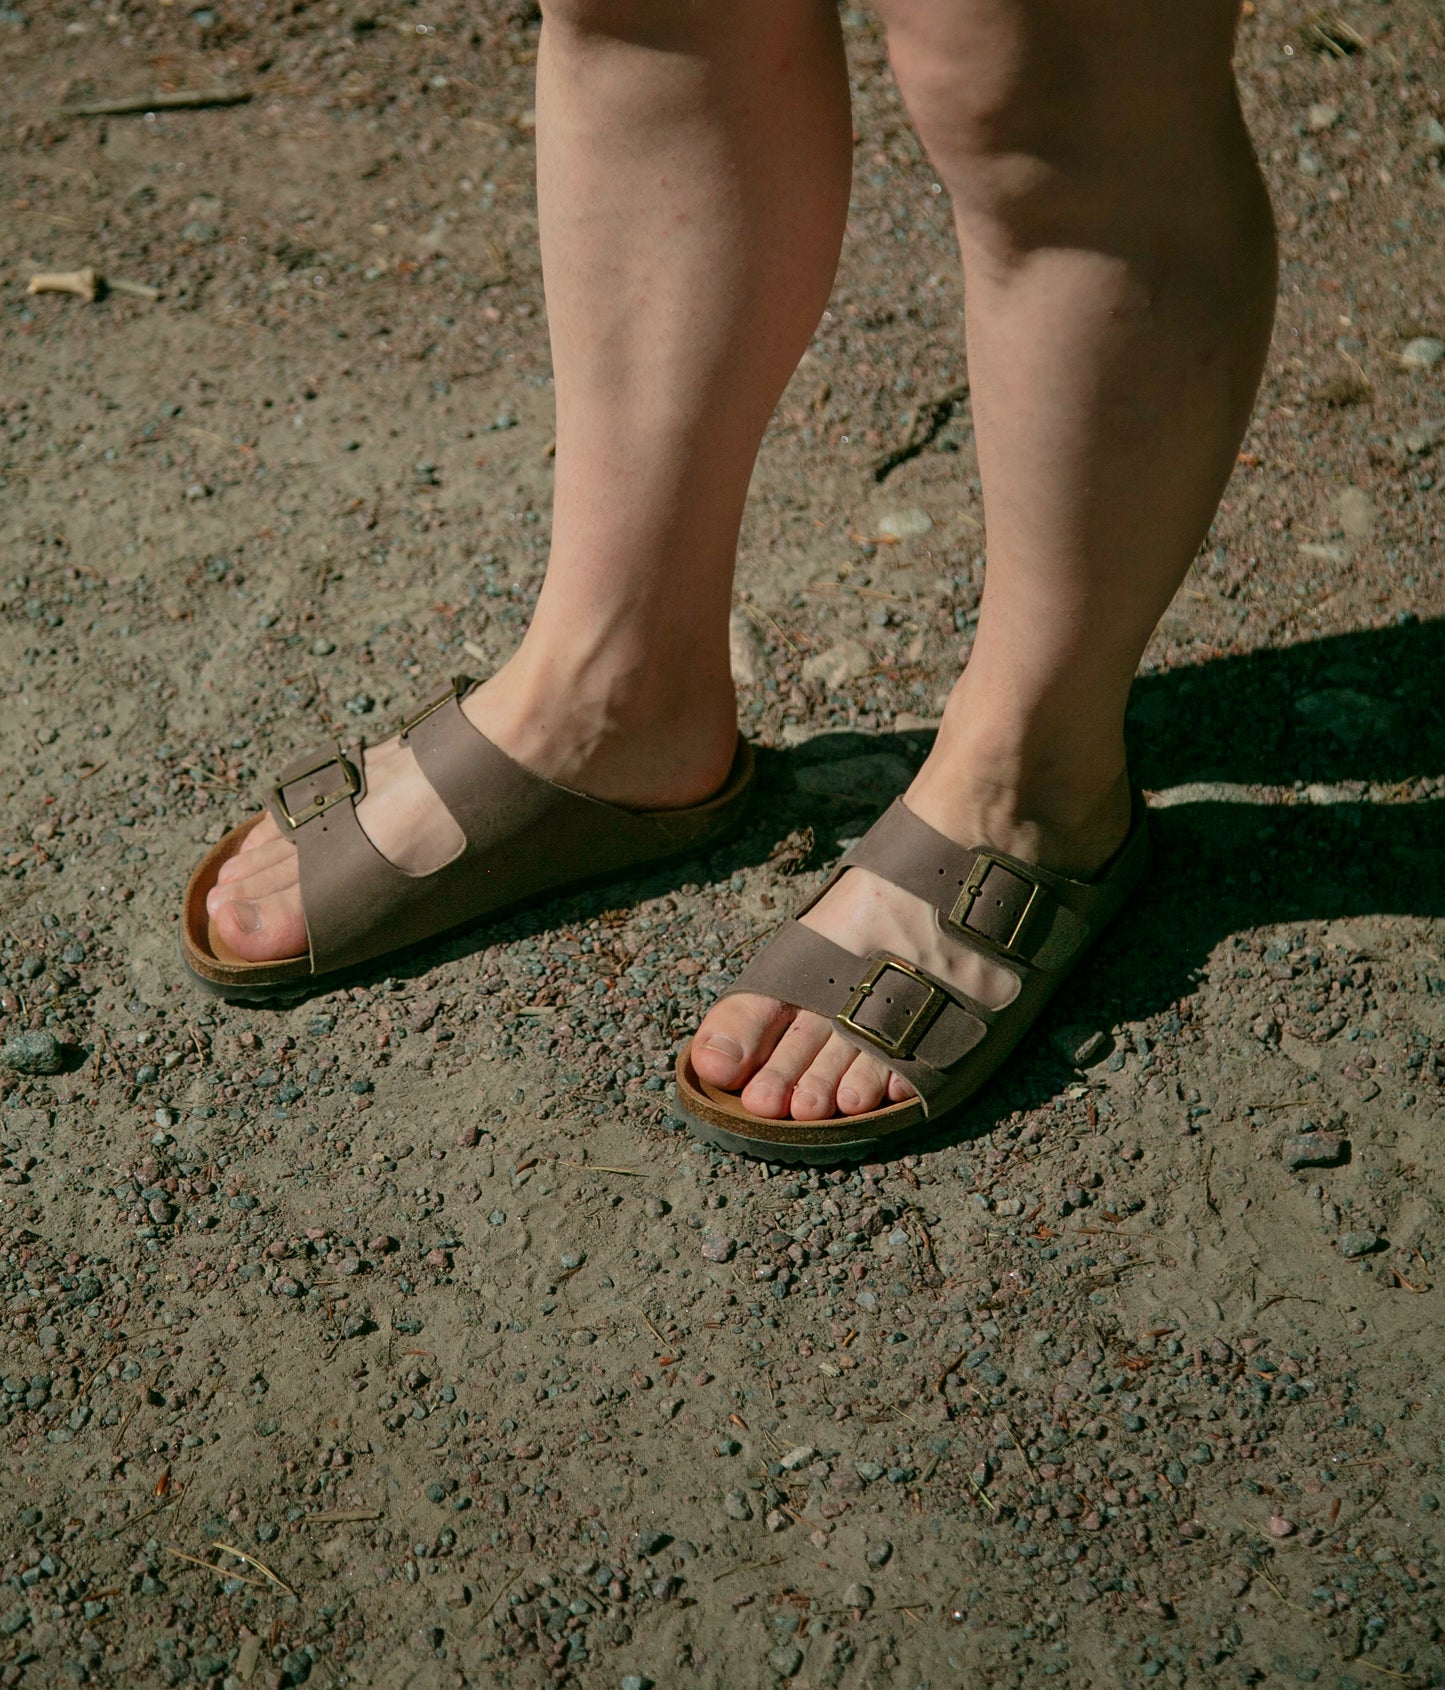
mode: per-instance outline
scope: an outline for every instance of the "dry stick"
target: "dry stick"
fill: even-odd
[[[229,90],[216,88],[207,90],[186,90],[120,99],[64,109],[61,115],[69,117],[96,117],[138,114],[158,110],[183,110],[231,106],[247,103],[254,97],[251,90]]]
[[[298,1595],[295,1589],[258,1558],[241,1548],[213,1539],[211,1547],[232,1555],[262,1574],[264,1578],[286,1594],[294,1597]]]
[[[740,1564],[714,1575],[711,1582],[716,1583],[723,1579],[740,1573],[778,1565],[784,1560],[780,1554],[766,1559]]]
[[[303,1526],[375,1521],[384,1517],[384,1509],[354,1508],[319,1512],[304,1517],[300,1522]]]
[[[167,1552],[188,1563],[228,1580],[232,1579],[241,1584],[262,1589],[268,1588],[262,1579],[247,1578],[243,1575],[210,1562],[181,1550],[173,1545],[166,1545]]]
[[[522,1576],[520,1571],[510,1576],[498,1589],[491,1600],[475,1622],[476,1627],[480,1627],[481,1623],[488,1618],[501,1599],[518,1581]]]
[[[173,1496],[169,1495],[137,1515],[125,1521],[110,1534],[109,1542],[136,1525],[169,1507],[180,1502],[185,1496],[188,1487],[183,1484]]]

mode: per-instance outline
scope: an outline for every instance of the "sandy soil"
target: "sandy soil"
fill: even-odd
[[[858,124],[854,210],[836,296],[766,440],[742,550],[734,644],[765,789],[749,832],[705,861],[443,943],[364,984],[273,1014],[215,1005],[181,983],[173,928],[186,869],[292,752],[331,730],[377,735],[439,677],[493,665],[522,628],[547,553],[552,403],[531,177],[534,21],[527,6],[20,1],[1,9],[0,670],[0,1684],[794,1686],[1441,1684],[1443,883],[1444,369],[1426,342],[1445,339],[1445,21],[1433,0],[1251,6],[1240,36],[1246,98],[1282,217],[1280,328],[1259,411],[1215,530],[1151,648],[1132,711],[1135,770],[1157,802],[1162,864],[1148,892],[950,1142],[892,1166],[802,1174],[737,1162],[694,1146],[669,1114],[669,1055],[769,925],[908,778],[970,639],[981,576],[981,521],[947,208],[901,114],[872,16],[846,14]],[[214,85],[253,93],[242,106],[75,118],[77,104]],[[32,272],[89,265],[161,296],[27,297]]]

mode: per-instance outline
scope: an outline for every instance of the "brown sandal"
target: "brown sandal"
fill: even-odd
[[[728,779],[714,796],[701,804],[676,810],[632,811],[574,792],[520,766],[472,726],[460,706],[476,682],[459,676],[400,729],[428,781],[465,834],[465,847],[429,875],[409,875],[378,853],[357,819],[356,806],[366,794],[362,749],[332,745],[292,761],[269,796],[268,809],[298,850],[301,895],[309,943],[308,953],[277,961],[250,962],[228,951],[212,929],[205,902],[223,864],[238,851],[258,818],[231,830],[200,862],[186,889],[180,935],[183,963],[203,987],[237,1001],[269,1001],[301,995],[339,973],[526,901],[610,879],[708,848],[738,824],[749,798],[753,776],[752,752],[741,738]]]
[[[1020,1041],[1066,975],[1143,878],[1150,855],[1145,804],[1136,790],[1130,835],[1103,870],[1090,882],[1073,881],[991,848],[963,848],[929,827],[898,799],[845,857],[810,909],[849,867],[863,867],[933,905],[943,934],[1004,964],[1019,982],[1009,1003],[993,1009],[899,956],[882,951],[861,959],[795,919],[785,925],[724,995],[753,992],[829,1017],[837,1031],[859,1048],[881,1052],[919,1095],[860,1114],[813,1122],[765,1119],[745,1110],[738,1096],[701,1080],[692,1066],[690,1044],[678,1055],[676,1077],[680,1110],[700,1137],[729,1150],[780,1162],[828,1163],[897,1154],[907,1142],[937,1128],[985,1083]]]

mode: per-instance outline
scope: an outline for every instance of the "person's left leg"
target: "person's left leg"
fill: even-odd
[[[1179,0],[1164,10],[1129,0],[882,0],[898,84],[954,205],[964,267],[969,367],[987,523],[987,577],[976,640],[929,759],[905,798],[914,813],[960,846],[988,845],[1078,880],[1093,876],[1122,842],[1131,817],[1122,728],[1130,682],[1147,640],[1206,533],[1246,424],[1269,336],[1274,284],[1272,219],[1237,102],[1230,61],[1237,0]],[[764,996],[733,995],[712,1008],[691,1045],[695,1072],[761,1117],[812,1120],[862,1112],[910,1093],[876,1053],[861,1052],[820,1017]],[[941,934],[932,908],[865,870],[852,869],[803,920],[859,957],[885,949],[923,966],[986,1003],[1001,1004],[1013,981],[1004,969]]]

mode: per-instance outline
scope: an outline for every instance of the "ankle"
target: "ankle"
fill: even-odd
[[[517,760],[534,771],[611,802],[638,808],[684,807],[709,797],[728,775],[737,747],[736,703],[730,676],[674,684],[666,673],[649,673],[595,657],[581,658],[524,644],[510,661],[468,698],[465,711],[474,724]]]
[[[1132,799],[1122,748],[1112,756],[1083,757],[1063,747],[1055,756],[1037,747],[987,745],[976,738],[947,739],[940,732],[939,741],[908,792],[908,803],[923,819],[961,843],[993,845],[1063,874],[1086,877],[1103,865],[1127,835],[1132,813]]]

